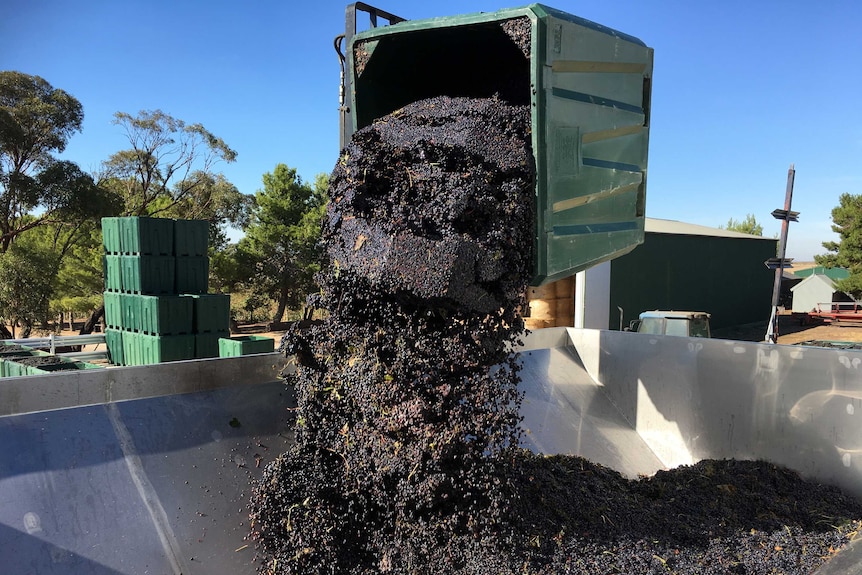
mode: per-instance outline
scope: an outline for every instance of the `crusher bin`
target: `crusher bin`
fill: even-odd
[[[638,39],[581,18],[538,4],[492,12],[408,21],[359,3],[348,6],[343,86],[346,99],[342,106],[342,148],[353,132],[414,101],[437,96],[464,97],[490,97],[496,95],[510,103],[531,106],[532,144],[537,167],[533,286],[544,284],[622,255],[643,242],[650,102],[653,50]],[[373,28],[356,34],[356,10],[369,11]],[[376,27],[378,15],[394,24]]]

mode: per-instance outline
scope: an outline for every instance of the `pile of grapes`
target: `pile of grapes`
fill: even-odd
[[[312,328],[287,332],[281,347],[298,365],[290,380],[297,393],[296,444],[268,467],[251,500],[252,536],[257,543],[261,573],[362,575],[379,574],[491,575],[587,573],[807,573],[837,549],[861,526],[862,505],[833,489],[807,484],[789,471],[761,462],[710,461],[634,481],[578,457],[543,457],[520,450],[518,357],[508,351],[523,331],[524,296],[532,269],[535,174],[528,109],[493,99],[439,98],[414,103],[357,132],[343,151],[330,180],[330,202],[323,230],[329,261],[318,279],[322,290],[314,304],[328,310],[328,319]]]

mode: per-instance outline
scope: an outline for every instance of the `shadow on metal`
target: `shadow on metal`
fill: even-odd
[[[3,572],[68,575],[84,573],[107,574],[170,573],[231,574],[254,573],[253,550],[244,539],[249,531],[247,502],[251,482],[260,477],[265,464],[284,452],[292,442],[291,408],[295,405],[293,395],[282,383],[273,381],[195,392],[0,417],[0,548],[15,551],[3,554]]]
[[[524,395],[521,411],[524,431],[522,446],[540,453],[577,455],[614,469],[632,479],[641,473],[651,475],[664,466],[588,373],[574,347],[567,346],[526,351],[521,355],[521,385]]]

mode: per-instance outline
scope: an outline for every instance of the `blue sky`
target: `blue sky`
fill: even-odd
[[[710,2],[686,0],[559,0],[551,6],[635,36],[655,49],[647,215],[716,227],[753,213],[768,237],[777,234],[781,225],[769,214],[783,205],[788,165],[794,162],[797,172],[792,209],[801,212],[800,223],[791,225],[787,256],[803,262],[822,252],[821,241],[832,240],[830,213],[841,193],[862,194],[862,33],[862,1],[832,0],[826,2],[761,0]],[[307,182],[320,172],[330,172],[338,156],[338,66],[332,39],[343,31],[345,3],[331,0],[299,3],[284,0],[183,2],[178,0],[118,1],[6,0],[0,25],[0,67],[37,75],[81,100],[86,114],[82,132],[73,137],[64,156],[91,172],[112,153],[126,147],[121,129],[111,124],[113,113],[160,109],[188,123],[201,123],[239,153],[236,163],[217,166],[245,194],[261,189],[261,176],[282,162],[294,167]],[[494,10],[523,4],[481,0],[419,2],[380,0],[369,3],[409,19]]]

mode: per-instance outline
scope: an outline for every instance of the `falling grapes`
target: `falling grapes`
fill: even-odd
[[[267,468],[251,499],[251,520],[262,573],[363,575],[378,574],[492,575],[587,573],[808,573],[859,530],[862,505],[833,489],[806,483],[790,471],[762,462],[708,461],[634,481],[578,457],[534,455],[519,449],[519,359],[510,351],[523,331],[522,311],[533,262],[535,168],[529,109],[499,100],[438,97],[411,104],[357,132],[340,157],[330,179],[330,201],[323,227],[329,262],[317,279],[322,290],[313,303],[328,310],[328,319],[312,328],[287,332],[280,347],[299,367],[289,379],[297,394],[296,444]]]

